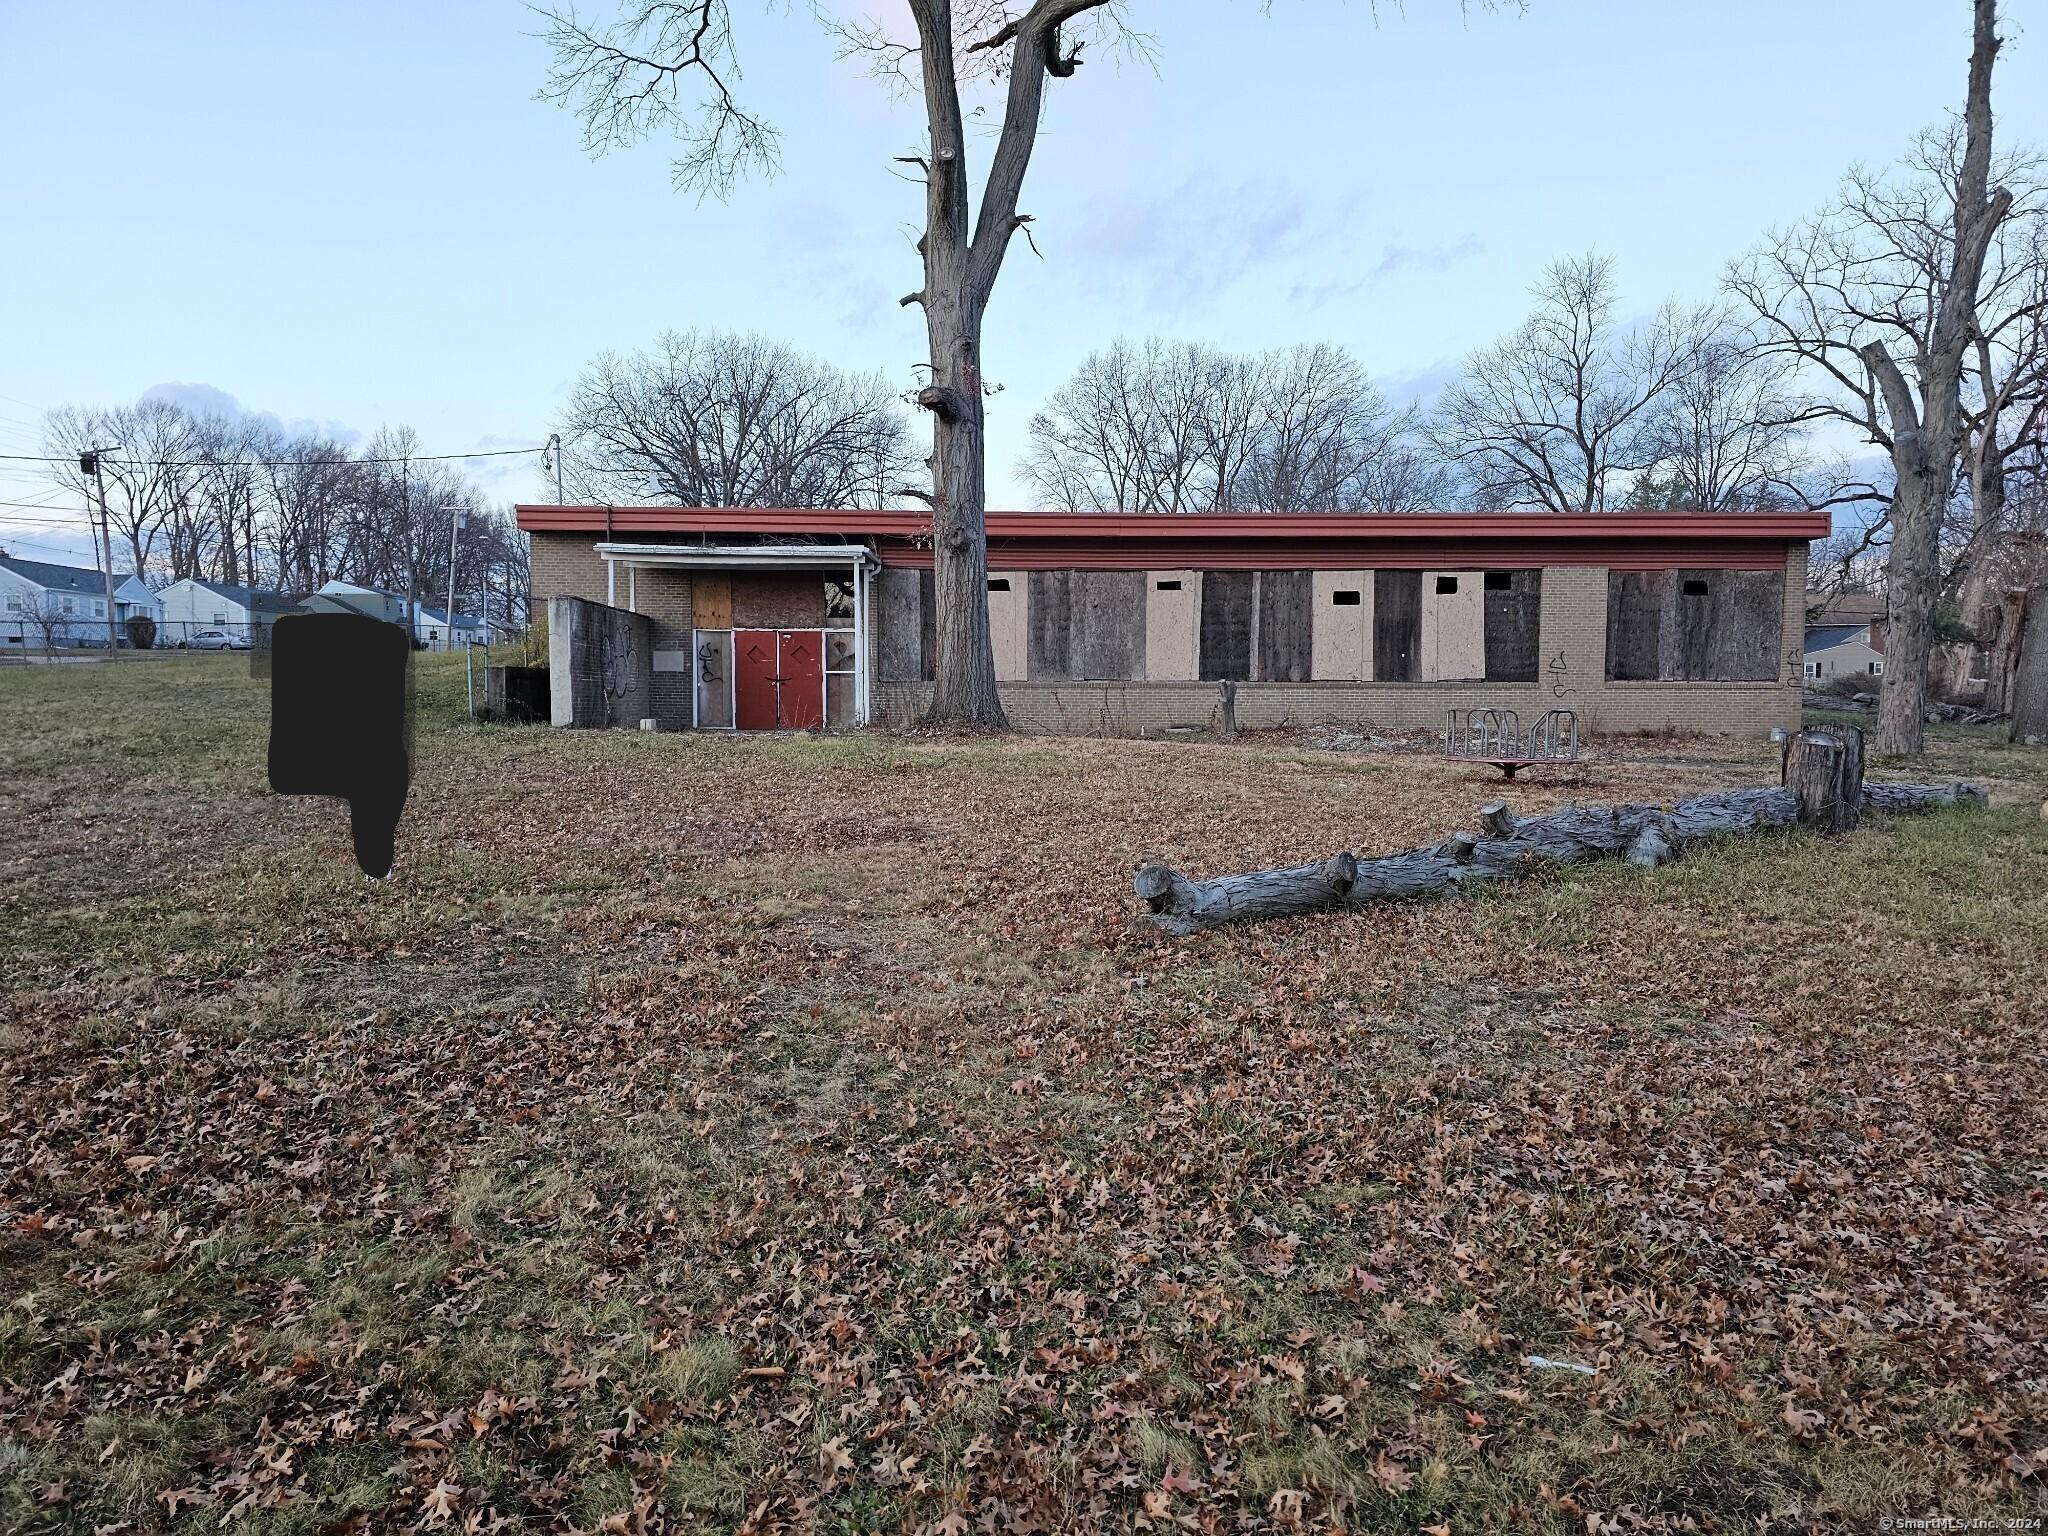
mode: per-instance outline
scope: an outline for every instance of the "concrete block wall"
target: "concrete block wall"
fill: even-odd
[[[652,654],[651,623],[645,616],[576,597],[558,596],[548,599],[549,682],[552,725],[577,728],[634,727],[651,713]]]

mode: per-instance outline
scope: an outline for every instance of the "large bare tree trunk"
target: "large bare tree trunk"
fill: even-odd
[[[1923,747],[1923,715],[1939,585],[1939,525],[1951,486],[1950,459],[1936,464],[1915,462],[1910,473],[1901,465],[1891,511],[1892,539],[1888,568],[1884,677],[1880,688],[1876,751],[1893,754],[1918,753]],[[1893,436],[1917,447],[1918,433],[1898,433]]]
[[[2027,593],[2024,621],[2019,638],[2019,656],[2010,691],[2011,741],[2024,745],[2048,745],[2048,585],[2041,585]]]
[[[1960,427],[1960,375],[1964,353],[1974,333],[1977,292],[1989,243],[2012,201],[2006,188],[1988,191],[1992,136],[1990,89],[1996,51],[1996,0],[1974,0],[1972,49],[1964,117],[1966,142],[1955,198],[1953,255],[1925,354],[1914,361],[1920,400],[1883,343],[1872,341],[1859,352],[1884,397],[1896,481],[1889,562],[1885,676],[1881,689],[1875,750],[1882,755],[1922,751],[1928,663],[1939,587],[1938,532],[1952,490]]]
[[[1071,75],[1078,56],[1060,53],[1060,25],[1105,0],[1036,0],[1023,16],[969,49],[1011,48],[1004,119],[970,234],[965,137],[956,75],[953,0],[909,0],[919,33],[930,151],[923,163],[927,184],[927,222],[922,242],[925,286],[902,302],[922,304],[926,313],[932,377],[916,398],[934,416],[933,509],[936,621],[935,685],[928,722],[1001,728],[1008,723],[996,686],[987,606],[986,477],[981,343],[984,313],[1010,240],[1030,220],[1016,209],[1033,149],[1048,75]]]

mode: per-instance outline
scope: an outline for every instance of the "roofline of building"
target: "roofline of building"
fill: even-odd
[[[1067,513],[991,511],[985,517],[991,539],[1224,541],[1248,539],[1337,538],[1440,540],[1454,538],[1677,540],[1806,541],[1828,537],[1831,522],[1826,512],[1717,514],[1655,512],[1600,514],[1441,512],[1401,514],[1231,514]],[[630,533],[822,535],[915,539],[931,536],[931,514],[922,511],[521,504],[515,507],[517,527],[530,532],[599,532],[611,539]]]

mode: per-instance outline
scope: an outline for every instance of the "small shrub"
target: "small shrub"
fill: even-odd
[[[153,649],[157,631],[155,621],[147,615],[132,615],[125,622],[126,637],[131,647],[137,650]]]

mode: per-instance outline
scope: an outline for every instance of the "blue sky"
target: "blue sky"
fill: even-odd
[[[361,432],[406,421],[438,452],[539,443],[586,360],[692,324],[757,329],[913,387],[921,319],[894,301],[915,286],[919,189],[892,174],[891,157],[918,148],[920,111],[839,60],[805,5],[732,0],[748,101],[784,131],[783,174],[707,203],[671,192],[664,144],[588,159],[570,115],[534,98],[547,62],[532,14],[504,0],[41,4],[0,1],[0,453],[32,451],[44,407],[128,401],[162,384],[200,385],[277,416]],[[1453,0],[1408,0],[1406,9],[1351,0],[1129,0],[1155,41],[1157,68],[1099,58],[1051,88],[1048,121],[1024,196],[1044,259],[1018,245],[999,283],[987,330],[992,505],[1021,504],[1015,467],[1030,413],[1094,346],[1150,331],[1248,349],[1322,338],[1347,344],[1396,394],[1424,390],[1525,313],[1529,285],[1554,257],[1594,246],[1615,256],[1628,307],[1712,294],[1725,260],[1822,201],[1851,161],[1883,162],[1960,100],[1969,32],[1963,0],[1531,1],[1522,15],[1462,14]],[[2014,1],[1996,89],[2001,144],[2048,140],[2048,5]],[[540,495],[538,470],[508,459],[490,483],[505,498]],[[0,501],[45,499],[19,466],[0,466]],[[0,522],[0,541],[62,536]],[[842,7],[894,12],[898,0],[841,0]]]

